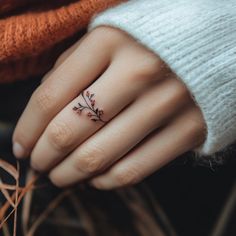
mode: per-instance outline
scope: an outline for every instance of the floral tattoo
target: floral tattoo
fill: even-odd
[[[84,91],[81,94],[81,95],[83,99],[85,104],[84,105],[79,102],[78,105],[79,106],[74,106],[73,109],[76,113],[80,115],[83,111],[86,111],[87,113],[87,115],[90,119],[91,120],[95,122],[99,121],[103,123],[107,123],[100,117],[104,114],[103,110],[95,107],[95,102],[96,102],[94,98],[95,94],[91,93],[88,91],[87,90],[85,94]]]

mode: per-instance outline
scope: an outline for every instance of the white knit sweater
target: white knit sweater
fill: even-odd
[[[90,29],[100,25],[107,25],[119,28],[127,32],[140,42],[152,50],[161,57],[186,85],[203,114],[207,129],[207,136],[205,141],[202,146],[194,150],[199,156],[211,155],[226,148],[236,140],[236,0],[133,0],[108,10],[95,17],[91,23]]]

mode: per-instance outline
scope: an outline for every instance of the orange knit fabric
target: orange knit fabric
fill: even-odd
[[[31,4],[33,0],[3,0],[0,4],[0,13],[5,14],[0,21],[0,83],[12,82],[16,80],[26,79],[32,76],[42,74],[49,70],[55,61],[56,57],[77,38],[76,33],[85,28],[93,15],[105,9],[123,1],[124,0],[89,0],[71,1],[61,0],[61,5],[52,0],[46,4],[39,0],[34,0],[35,5]],[[14,7],[17,1],[17,7],[21,4],[29,3],[18,10]],[[16,12],[11,13],[12,10]]]

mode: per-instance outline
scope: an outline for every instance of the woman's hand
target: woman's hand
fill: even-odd
[[[101,189],[108,189],[133,184],[138,182],[181,154],[197,147],[204,142],[205,134],[205,125],[201,112],[194,102],[185,86],[167,67],[158,57],[125,33],[117,29],[103,26],[95,29],[68,50],[59,58],[52,71],[48,73],[42,85],[35,91],[18,123],[13,136],[13,151],[18,158],[30,155],[33,168],[39,171],[49,171],[50,180],[58,186],[67,186],[88,178],[94,186]]]

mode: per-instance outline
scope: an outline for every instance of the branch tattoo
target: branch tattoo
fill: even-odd
[[[84,92],[84,90],[81,94],[82,98],[83,98],[84,104],[83,104],[79,102],[78,105],[73,107],[73,111],[74,111],[79,115],[81,115],[83,111],[85,111],[88,118],[89,117],[92,121],[96,122],[101,121],[99,122],[106,123],[102,118],[103,113],[104,114],[103,110],[95,107],[95,102],[96,102],[94,98],[95,94],[91,93],[88,91]]]

